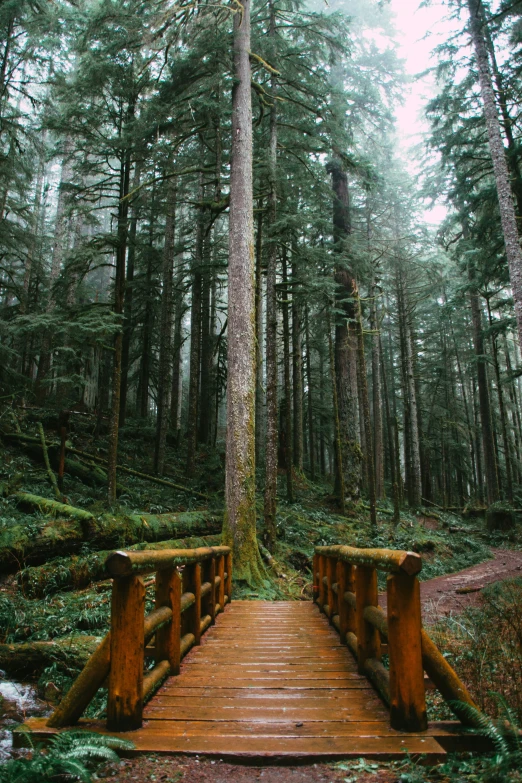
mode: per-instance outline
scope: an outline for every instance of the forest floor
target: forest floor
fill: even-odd
[[[328,482],[313,483],[300,474],[294,478],[295,499],[291,504],[284,498],[285,482],[281,475],[277,521],[278,539],[274,567],[268,567],[265,583],[254,590],[246,584],[234,584],[235,597],[271,600],[311,600],[312,586],[310,567],[314,546],[343,543],[355,546],[372,546],[414,550],[422,554],[421,590],[430,619],[437,621],[437,642],[466,675],[466,683],[488,703],[487,689],[511,693],[513,687],[494,680],[507,668],[506,681],[513,682],[513,663],[506,658],[506,667],[497,666],[489,678],[474,669],[477,633],[487,640],[491,629],[499,630],[498,616],[509,617],[508,606],[522,607],[522,580],[510,599],[488,598],[492,582],[522,575],[522,521],[509,534],[489,533],[482,518],[467,518],[440,510],[423,510],[415,515],[404,508],[399,525],[392,525],[392,505],[385,500],[379,504],[377,531],[371,529],[367,507],[362,502],[343,516],[338,515]],[[80,637],[96,642],[108,629],[111,585],[99,576],[79,589],[68,580],[72,569],[78,572],[98,556],[99,545],[86,539],[77,550],[26,569],[25,548],[40,531],[55,529],[58,551],[62,530],[43,511],[21,508],[14,496],[0,497],[0,552],[23,533],[28,539],[19,552],[19,565],[0,578],[0,645],[39,641],[64,642]],[[98,771],[98,775],[118,781],[161,781],[249,783],[259,780],[268,783],[359,781],[363,783],[421,782],[430,779],[414,768],[358,762],[300,767],[247,767],[209,760],[186,758],[172,759],[151,756],[128,760]],[[106,508],[104,483],[93,481],[92,485],[66,474],[65,493],[69,504],[97,516],[109,514],[117,526],[121,514],[160,514],[211,509],[218,519],[223,511],[223,450],[200,452],[196,476],[189,482],[184,477],[180,450],[172,446],[168,453],[169,476],[186,490],[157,485],[137,476],[119,473],[123,486],[117,507]],[[28,716],[48,714],[78,674],[78,661],[59,658],[22,673],[0,672],[0,758],[9,755],[10,728]],[[18,485],[26,492],[52,499],[53,494],[44,465],[21,446],[6,438],[3,442],[0,485],[18,476]],[[131,422],[122,434],[120,464],[150,473],[154,431]],[[72,448],[103,457],[106,441],[80,422],[68,437]],[[101,692],[89,709],[90,717],[104,717],[105,695]],[[430,702],[431,718],[448,718],[440,702]],[[21,422],[23,434],[34,435],[36,415]],[[522,660],[519,667],[520,693],[515,706],[522,716]],[[52,420],[46,423],[47,441],[53,441]],[[258,518],[262,520],[262,494],[258,498]],[[209,493],[209,500],[202,499],[196,492]],[[385,591],[385,578],[380,579],[380,590]],[[462,636],[464,626],[473,631]],[[15,690],[24,698],[12,697]],[[82,460],[86,468],[94,463]]]

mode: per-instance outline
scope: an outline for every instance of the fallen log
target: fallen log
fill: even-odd
[[[183,486],[166,479],[138,471],[121,465],[117,465],[117,471],[124,472],[150,482],[170,487],[204,499],[209,499],[209,495],[197,491],[188,487]],[[105,458],[95,455],[90,454],[74,448],[68,448],[69,452],[90,460],[94,460],[106,465],[107,461]]]
[[[41,566],[24,568],[18,575],[18,582],[26,598],[41,598],[62,590],[78,590],[89,586],[94,582],[107,580],[105,565],[106,558],[111,554],[111,550],[104,550],[93,554],[73,556],[68,558],[57,558]],[[201,547],[216,546],[220,544],[221,535],[215,535],[204,537],[193,537],[150,543],[140,543],[127,548],[134,550],[187,549]]]
[[[0,669],[4,671],[10,676],[18,677],[39,675],[45,668],[55,663],[60,663],[72,672],[80,671],[101,642],[100,638],[91,636],[77,636],[47,641],[41,641],[6,644],[0,644]]]
[[[15,491],[10,496],[16,499],[18,505],[24,508],[28,508],[32,510],[37,509],[49,515],[64,517],[75,519],[82,523],[96,519],[93,514],[84,510],[63,503],[38,496],[22,491]]]
[[[215,513],[208,510],[157,515],[148,514],[121,515],[115,516],[107,514],[97,518],[85,512],[86,517],[36,519],[17,525],[4,528],[0,533],[0,571],[13,572],[30,565],[39,565],[55,557],[73,554],[86,545],[94,550],[128,546],[142,542],[156,542],[168,539],[192,536],[205,536],[219,533],[221,529],[221,517]]]
[[[89,486],[107,486],[108,479],[106,473],[100,466],[96,465],[86,466],[78,461],[66,457],[64,463],[65,472],[72,476],[76,477]],[[23,434],[1,431],[2,438],[8,441],[19,445],[34,459],[40,462],[45,462],[45,458],[40,439]],[[47,444],[47,449],[51,465],[58,470],[60,465],[60,444],[51,442]],[[125,487],[118,483],[117,487],[118,493],[125,491]]]

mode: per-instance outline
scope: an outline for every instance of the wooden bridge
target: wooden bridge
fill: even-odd
[[[422,628],[418,574],[422,559],[414,553],[385,550],[365,550],[341,546],[317,548],[313,563],[314,602],[235,601],[230,605],[232,569],[230,549],[222,547],[200,549],[112,553],[107,562],[107,571],[113,579],[111,629],[50,719],[31,719],[15,734],[16,743],[23,744],[29,731],[39,740],[80,722],[81,728],[124,735],[135,743],[136,752],[201,754],[227,758],[295,761],[355,757],[386,759],[424,753],[432,762],[443,757],[447,750],[471,749],[477,738],[463,733],[460,722],[427,723],[425,686],[437,687],[450,704],[461,701],[474,705],[466,688]],[[79,719],[95,694],[104,685],[108,686],[107,723]],[[155,572],[155,608],[145,616],[146,590],[142,577]],[[387,615],[378,606],[377,570],[387,572]],[[383,653],[389,658],[389,669],[383,664]]]

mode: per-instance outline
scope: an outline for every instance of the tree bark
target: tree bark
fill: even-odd
[[[225,497],[226,505],[223,533],[224,543],[233,547],[235,578],[245,580],[252,584],[260,581],[264,572],[256,537],[255,462],[255,313],[254,290],[255,283],[253,221],[251,73],[250,60],[250,0],[244,0],[241,11],[236,12],[234,20],[234,81],[232,97],[232,136],[230,190],[228,288],[228,356],[226,463]]]
[[[302,354],[302,338],[300,306],[298,302],[296,289],[298,276],[297,269],[297,263],[293,261],[292,266],[292,356],[293,370],[292,374],[293,386],[293,463],[298,472],[303,473],[303,377]],[[296,252],[294,248],[293,255]]]
[[[482,28],[482,20],[484,16],[482,0],[468,0],[471,35],[479,73],[481,94],[484,107],[484,115],[492,160],[500,211],[501,222],[512,290],[518,330],[519,344],[522,344],[522,255],[509,172],[503,143],[500,130],[500,125],[489,66],[487,49]]]
[[[117,239],[114,302],[114,312],[119,316],[123,315],[125,291],[125,272],[127,237],[128,229],[127,221],[128,215],[128,201],[126,197],[129,191],[130,171],[130,151],[122,153],[120,173],[120,180],[118,210],[118,230]],[[114,338],[114,351],[112,385],[112,395],[109,430],[107,471],[108,477],[108,497],[109,503],[115,503],[117,491],[117,461],[119,426],[122,350],[123,335],[121,327]]]
[[[264,513],[265,545],[270,552],[274,551],[276,536],[277,484],[278,466],[278,391],[277,298],[277,261],[278,249],[274,229],[277,213],[277,113],[275,96],[277,88],[276,76],[272,76],[271,87],[274,97],[270,109],[270,129],[268,159],[268,172],[270,192],[268,197],[267,212],[269,236],[267,246],[266,303],[266,420]],[[271,39],[275,34],[275,9],[271,1],[269,31]]]
[[[292,389],[290,367],[290,345],[289,300],[290,290],[287,269],[287,249],[283,245],[282,262],[283,301],[282,305],[283,327],[283,358],[284,380],[283,415],[284,413],[285,455],[286,481],[287,487],[287,502],[293,502],[293,452]]]
[[[476,287],[474,270],[469,265],[468,272],[470,283],[470,299],[473,328],[473,339],[476,361],[479,405],[486,484],[487,499],[489,504],[496,502],[499,498],[499,489],[493,432],[489,386],[487,372],[482,322],[482,314],[479,299],[479,295]]]
[[[334,251],[338,259],[335,272],[337,311],[335,333],[335,375],[337,386],[342,462],[344,474],[343,482],[346,499],[353,501],[358,499],[360,492],[362,456],[357,434],[358,410],[357,401],[358,393],[357,386],[356,353],[355,314],[353,298],[354,278],[347,266],[345,242],[351,232],[349,196],[347,178],[338,161],[329,164],[329,170],[332,176],[333,199],[333,229]]]
[[[170,178],[167,192],[165,238],[163,255],[162,274],[162,291],[160,325],[159,369],[158,374],[157,413],[154,470],[160,475],[164,475],[167,433],[169,425],[170,399],[172,371],[171,354],[172,330],[172,297],[176,209],[176,178]]]
[[[202,290],[202,270],[204,231],[204,218],[202,210],[199,210],[197,216],[195,248],[192,276],[191,326],[190,367],[187,433],[187,455],[186,472],[187,476],[193,476],[195,471],[198,436],[198,422],[201,358],[201,312]],[[199,187],[199,200],[203,201],[204,195],[203,179],[201,175]]]

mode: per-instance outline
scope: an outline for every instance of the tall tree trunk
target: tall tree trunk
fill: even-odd
[[[337,306],[335,337],[335,375],[336,379],[343,469],[344,473],[343,482],[346,499],[353,501],[358,499],[360,492],[362,456],[357,434],[358,409],[357,402],[358,395],[356,362],[357,358],[356,349],[357,341],[354,328],[355,314],[353,298],[354,282],[353,276],[347,267],[345,244],[351,231],[349,195],[347,177],[339,162],[335,161],[328,166],[332,176],[333,198],[333,228],[334,250],[337,257],[335,275]],[[336,491],[341,488],[337,484]]]
[[[302,349],[301,316],[296,290],[297,284],[297,264],[293,261],[292,266],[292,354],[293,370],[292,374],[293,386],[293,464],[299,472],[303,473],[303,382]]]
[[[493,361],[499,406],[499,410],[506,475],[506,490],[507,498],[512,505],[513,501],[513,486],[512,473],[511,444],[508,436],[507,421],[507,417],[505,407],[504,392],[501,381],[498,351],[497,335],[493,332],[493,322],[490,304],[490,300],[487,299],[488,320],[490,329]]]
[[[338,493],[341,514],[345,514],[345,498],[343,461],[342,434],[339,411],[338,394],[337,395],[338,384],[336,376],[335,355],[330,319],[328,319],[328,341],[332,390],[332,396],[334,427],[335,464],[336,470],[336,479],[335,483]]]
[[[210,250],[210,232],[207,228],[203,245],[203,258],[201,282],[201,360],[199,422],[199,443],[210,444],[211,438],[212,402],[213,398],[211,385],[212,379],[213,344],[211,305],[212,276]]]
[[[128,226],[128,201],[126,197],[129,191],[130,171],[130,152],[123,153],[121,162],[118,210],[118,230],[116,256],[116,267],[114,301],[114,312],[119,316],[123,315],[125,291],[125,275],[126,253]],[[107,461],[108,491],[108,497],[109,503],[114,503],[116,499],[117,479],[117,460],[118,446],[121,379],[122,345],[123,336],[122,329],[119,329],[114,340],[114,351],[112,385],[112,393]]]
[[[366,469],[368,485],[368,492],[370,507],[370,519],[372,527],[375,533],[377,526],[375,475],[373,445],[373,438],[370,415],[370,406],[366,367],[363,324],[360,297],[357,287],[354,286],[354,292],[356,316],[357,344],[357,365],[359,374],[361,394],[362,412],[364,423]]]
[[[293,461],[292,390],[290,366],[290,323],[289,314],[290,310],[289,301],[290,290],[287,269],[287,253],[286,246],[283,246],[282,260],[283,301],[282,306],[283,328],[283,354],[284,388],[283,404],[285,443],[285,460],[287,491],[287,500],[293,503]]]
[[[134,288],[134,278],[136,251],[136,238],[141,202],[140,197],[136,197],[132,209],[132,216],[130,221],[128,247],[125,297],[124,310],[124,326],[122,348],[122,372],[119,427],[124,426],[127,412],[128,378],[129,374],[130,349],[132,333],[133,300]],[[135,169],[132,187],[133,191],[140,187],[142,161],[137,161]]]
[[[234,16],[234,79],[232,103],[232,135],[230,190],[228,288],[228,353],[226,467],[225,497],[226,509],[222,540],[233,548],[235,578],[245,580],[252,584],[261,581],[264,570],[258,547],[256,533],[255,466],[255,313],[254,290],[255,282],[253,220],[251,71],[250,64],[250,0],[244,0],[241,9]]]
[[[372,285],[370,314],[372,335],[372,386],[373,408],[373,436],[374,440],[373,449],[375,464],[375,491],[377,499],[381,499],[385,496],[384,483],[384,457],[383,430],[381,377],[381,354],[380,339],[375,280]]]
[[[72,167],[70,157],[72,146],[72,138],[68,136],[65,143],[60,182],[58,190],[58,199],[55,223],[53,251],[50,270],[48,299],[45,309],[45,313],[52,313],[56,306],[56,296],[54,287],[63,264],[67,231],[67,200],[66,189],[72,177]],[[51,368],[52,350],[52,336],[48,330],[44,330],[35,386],[36,397],[40,404],[45,400],[48,388],[46,383]]]
[[[487,47],[484,39],[482,19],[484,15],[482,0],[468,0],[471,34],[479,73],[481,94],[484,107],[484,114],[493,166],[500,211],[501,222],[512,289],[518,330],[519,342],[522,346],[522,255],[509,173],[504,146],[500,131],[500,126],[489,65]]]
[[[165,466],[166,446],[167,435],[169,424],[169,409],[172,371],[171,354],[172,332],[172,297],[176,209],[176,179],[171,177],[167,190],[165,237],[162,270],[162,297],[161,302],[159,360],[157,400],[157,412],[154,469],[159,475],[163,475]]]
[[[275,94],[278,86],[274,74],[271,80],[271,86],[274,96],[270,110],[270,130],[268,160],[269,191],[267,210],[268,228],[266,288],[266,417],[265,462],[264,516],[265,544],[271,552],[274,548],[276,537],[277,484],[278,466],[278,386],[277,305],[277,258],[278,250],[274,227],[277,215],[277,116]],[[270,37],[275,36],[275,10],[272,1],[270,7]]]
[[[479,405],[484,461],[486,477],[486,485],[487,499],[489,504],[496,502],[499,498],[499,489],[492,421],[489,387],[487,372],[482,322],[482,313],[475,281],[475,275],[473,269],[469,265],[468,272],[470,283],[470,299],[473,328],[473,339],[476,359]]]
[[[263,366],[263,289],[262,257],[263,253],[263,203],[261,198],[257,207],[256,256],[255,300],[256,314],[256,403],[255,426],[256,460],[256,465],[260,462],[262,453],[265,434],[264,407]]]
[[[307,408],[308,430],[308,447],[310,476],[311,480],[315,482],[315,436],[314,429],[313,406],[312,374],[311,369],[311,351],[309,321],[309,316],[308,305],[305,308],[305,344],[306,366],[307,392]]]
[[[188,476],[193,476],[195,471],[198,436],[198,422],[201,357],[201,313],[202,291],[202,271],[204,232],[204,218],[202,210],[198,210],[197,218],[195,250],[192,275],[191,325],[190,366],[187,432],[187,455],[186,472]],[[202,201],[204,197],[203,182],[201,175],[199,189],[199,200]]]
[[[138,410],[140,418],[147,419],[149,415],[149,395],[151,364],[152,336],[154,315],[153,304],[153,293],[152,289],[153,281],[153,264],[155,252],[154,247],[154,234],[156,211],[156,188],[153,182],[150,204],[149,233],[149,239],[147,251],[147,262],[145,280],[145,307],[142,338],[140,370],[138,392]]]

